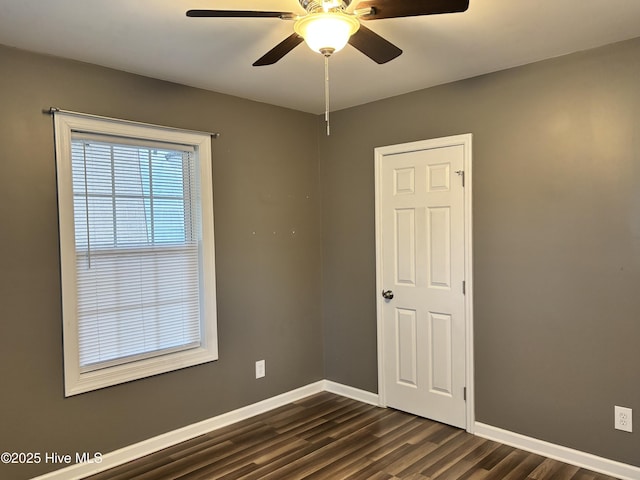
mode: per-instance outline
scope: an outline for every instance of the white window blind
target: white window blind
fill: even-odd
[[[156,146],[130,145],[116,138],[85,138],[81,135],[72,135],[72,158],[79,334],[81,369],[85,371],[137,358],[164,353],[168,350],[191,348],[200,345],[200,324],[198,266],[199,215],[192,215],[199,198],[193,150],[173,145]]]
[[[61,116],[56,122],[63,287],[63,315],[65,319],[65,379],[68,395],[216,359],[215,308],[211,190],[209,165],[203,165],[202,150],[207,150],[207,141],[172,134],[146,126],[114,125],[113,120],[105,121]]]

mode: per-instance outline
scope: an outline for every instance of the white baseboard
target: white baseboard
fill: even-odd
[[[365,403],[376,406],[380,406],[378,393],[376,394],[338,383],[328,380],[324,380],[324,386],[323,390],[332,393],[356,400]]]
[[[209,432],[271,410],[325,390],[325,384],[323,380],[314,383],[221,415],[193,424],[184,427],[102,455],[101,463],[85,463],[75,464],[37,477],[31,480],[77,480],[110,469],[141,457]]]
[[[624,480],[640,480],[640,468],[555,444],[554,444],[478,422],[475,422],[475,435],[547,457],[583,468],[615,477]]]

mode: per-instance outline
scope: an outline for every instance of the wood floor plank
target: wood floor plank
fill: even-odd
[[[501,445],[480,461],[478,463],[479,468],[489,471],[515,450],[513,447],[508,446],[504,445]]]
[[[580,468],[576,466],[571,465],[563,464],[554,474],[549,477],[549,480],[571,480]]]
[[[462,430],[392,409],[383,409],[325,392],[323,392],[225,427],[87,478],[86,480],[616,480],[606,476],[468,434]]]
[[[433,438],[434,436],[427,437],[427,440],[438,445],[437,447],[414,462],[401,471],[397,476],[407,476],[416,473],[421,473],[426,475],[424,471],[438,462],[453,451],[459,446],[472,437],[465,435],[462,430],[456,429],[455,432],[440,443],[434,442]]]
[[[391,478],[394,476],[386,472],[386,467],[392,464],[413,449],[409,444],[404,444],[389,452],[387,455],[383,456],[377,460],[373,460],[361,469],[347,476],[345,480],[367,480],[376,474],[383,473],[389,477],[386,478]]]
[[[320,443],[315,445],[307,442],[306,446],[283,456],[278,457],[272,461],[263,465],[258,465],[256,469],[253,472],[234,478],[229,477],[223,480],[260,480],[291,463],[299,461],[305,458],[323,446]]]
[[[402,477],[409,477],[416,473],[420,473],[420,460],[437,449],[439,446],[424,439],[421,443],[409,443],[407,444],[409,448],[398,458],[393,462],[387,465],[384,469],[387,472],[395,476]]]
[[[479,468],[474,468],[468,476],[464,475],[463,477],[469,480],[485,480],[489,473],[489,472],[483,469]]]
[[[450,470],[455,464],[460,463],[462,458],[469,454],[477,446],[485,440],[481,438],[464,434],[462,443],[452,451],[433,463],[422,469],[420,473],[432,479],[438,478],[446,471]]]
[[[571,480],[607,480],[611,478],[608,476],[581,468],[576,473]]]
[[[330,463],[313,473],[305,477],[305,480],[320,480],[330,478],[343,478],[359,470],[371,462],[368,456],[369,453],[378,447],[381,439],[372,436],[368,436],[366,441],[360,443],[356,449],[352,450],[345,455],[339,458],[332,458]]]
[[[411,443],[415,444],[416,434],[427,427],[421,423],[420,419],[415,418],[415,419],[387,435],[388,436],[382,437],[384,441],[380,443],[378,448],[370,454],[370,458],[375,461],[377,461],[399,448],[409,444],[408,439],[412,439]]]
[[[305,478],[326,466],[336,460],[341,458],[355,450],[364,442],[369,441],[377,440],[362,433],[356,432],[352,434],[328,444],[306,456],[302,461],[298,461],[276,471],[272,474],[264,477],[264,480],[279,480],[283,478],[289,478],[293,480]]]
[[[283,441],[269,441],[261,444],[253,445],[239,449],[222,461],[207,464],[190,474],[183,476],[183,480],[197,480],[201,478],[236,478],[244,474],[248,474],[255,470],[258,464],[259,459],[273,459],[286,454],[297,450],[306,446],[308,443],[301,439],[286,439]]]
[[[527,478],[527,480],[547,480],[563,465],[562,463],[552,459],[545,459]]]
[[[501,461],[489,470],[488,474],[485,478],[488,480],[502,480],[507,475],[515,471],[525,460],[528,456],[528,453],[520,450],[515,449],[510,453]],[[526,474],[517,479],[522,480],[526,479]]]
[[[505,476],[502,480],[521,480],[525,479],[544,461],[544,457],[534,454],[530,453],[516,466],[507,474]]]
[[[595,480],[596,476],[594,472],[590,472],[583,469],[580,469],[572,478],[571,480]]]
[[[430,478],[430,480],[441,480],[456,479],[469,472],[474,471],[477,467],[472,463],[461,459],[461,460],[454,462],[446,468],[442,470],[436,475]]]

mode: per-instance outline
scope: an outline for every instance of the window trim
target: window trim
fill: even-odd
[[[138,123],[103,117],[56,111],[54,117],[55,146],[57,173],[62,302],[65,397],[212,361],[218,359],[214,237],[211,143],[211,134]],[[199,249],[202,268],[201,294],[202,328],[201,347],[184,350],[91,371],[81,372],[78,345],[79,339],[76,311],[77,299],[76,276],[76,261],[71,160],[71,142],[73,133],[103,134],[135,139],[193,146],[198,157],[201,196],[202,236]]]

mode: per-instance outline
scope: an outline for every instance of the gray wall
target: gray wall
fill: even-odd
[[[321,140],[321,177],[325,364],[327,379],[377,392],[375,292],[374,181],[373,148],[379,146],[464,133],[473,133],[473,168],[476,414],[478,421],[562,445],[640,466],[640,423],[633,434],[613,430],[613,405],[629,406],[640,412],[640,90],[640,38],[626,42],[441,86],[333,113],[331,137]]]
[[[320,290],[320,247],[316,116],[74,62],[46,57],[0,47],[0,94],[2,113],[0,132],[0,379],[0,451],[69,453],[89,451],[107,452],[142,440],[293,389],[323,378]],[[102,115],[192,129],[221,132],[221,137],[213,142],[213,163],[220,361],[214,362],[65,399],[63,393],[62,335],[55,168],[52,119],[40,111],[51,106]],[[9,466],[0,464],[0,479],[27,478],[58,466],[54,465]],[[254,361],[266,359],[267,376],[259,381],[254,379]]]

